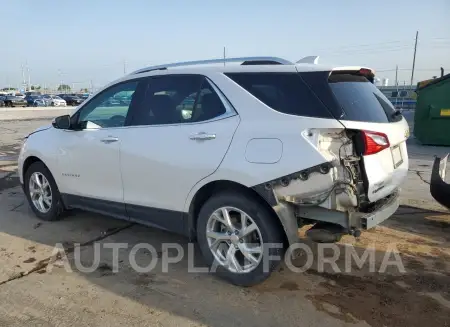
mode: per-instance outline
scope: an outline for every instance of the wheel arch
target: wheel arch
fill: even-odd
[[[266,199],[253,189],[234,181],[228,180],[215,180],[207,183],[200,187],[192,198],[192,199],[189,205],[186,230],[190,239],[196,239],[196,226],[199,212],[204,203],[215,194],[225,191],[230,191],[241,192],[249,195],[257,201],[276,217],[280,228],[282,229],[285,240],[285,246],[289,245],[288,239],[284,225],[278,214],[274,209],[267,201]]]
[[[48,167],[44,161],[40,158],[36,156],[32,155],[31,155],[25,159],[22,166],[22,180],[24,180],[26,172],[31,165],[36,162],[42,162],[47,168],[48,170]]]

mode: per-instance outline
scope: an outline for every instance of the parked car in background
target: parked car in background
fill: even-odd
[[[12,96],[8,95],[7,97],[6,95],[4,102],[6,107],[25,107],[27,106],[27,102],[24,98],[16,96]]]
[[[81,98],[75,95],[71,94],[60,94],[59,97],[60,97],[67,102],[65,103],[69,106],[77,106],[84,102],[85,101]]]
[[[44,94],[43,98],[48,104],[46,105],[53,106],[66,106],[67,104],[67,102],[65,100],[58,96],[54,95],[47,95],[49,94],[45,95]]]
[[[83,102],[87,100],[90,96],[90,94],[79,94],[78,97],[80,97],[83,101]]]
[[[117,99],[113,97],[112,97],[110,98],[105,101],[104,101],[102,105],[108,107],[116,106],[120,106],[122,102]]]
[[[45,106],[45,107],[50,105],[50,101],[49,100],[42,97],[37,97],[34,101],[33,106],[36,107],[40,107]]]
[[[42,99],[42,96],[38,95],[27,95],[26,94],[25,99],[27,102],[27,106],[36,106],[35,102],[37,101],[35,100],[42,100],[37,102],[41,102],[45,104]]]
[[[41,96],[42,94],[41,92],[37,91],[27,91],[26,93],[25,91],[25,96]]]
[[[6,97],[0,96],[0,107],[4,107],[5,106],[4,99]]]

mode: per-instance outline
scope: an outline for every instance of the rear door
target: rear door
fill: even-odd
[[[365,69],[355,71],[347,70],[322,73],[306,73],[302,75],[313,88],[316,93],[330,109],[335,117],[349,130],[359,131],[364,170],[366,177],[366,188],[368,199],[373,202],[387,196],[400,186],[406,177],[408,168],[408,160],[406,144],[406,140],[409,135],[409,128],[407,122],[400,114],[396,114],[395,109],[390,102],[378,89],[372,82],[373,78],[372,71]]]
[[[182,222],[184,205],[189,192],[197,182],[211,174],[217,169],[226,153],[239,122],[239,118],[216,88],[207,78],[197,75],[165,75],[149,77],[145,100],[132,114],[129,130],[121,136],[121,168],[124,187],[124,198],[128,215],[133,219],[157,226],[161,228],[183,233],[184,227]]]

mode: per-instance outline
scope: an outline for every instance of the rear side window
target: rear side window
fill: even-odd
[[[332,118],[331,114],[327,109],[303,81],[298,73],[231,73],[226,75],[258,99],[271,108],[282,113],[299,116],[303,116],[323,118]]]

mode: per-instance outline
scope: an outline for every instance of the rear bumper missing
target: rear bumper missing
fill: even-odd
[[[368,214],[362,216],[358,216],[362,213],[357,213],[355,219],[357,223],[359,219],[359,227],[365,230],[373,228],[392,216],[397,210],[399,206],[399,192],[397,191],[386,198],[382,199],[381,202],[374,211]]]
[[[301,206],[286,202],[280,202],[273,208],[282,224],[288,240],[290,244],[296,243],[299,239],[298,234],[298,228],[303,225],[302,220],[307,220],[306,224],[322,222],[341,226],[343,234],[347,233],[354,235],[355,230],[368,230],[380,224],[389,218],[395,213],[399,206],[399,192],[397,189],[394,193],[376,202],[369,213],[359,212],[347,212],[332,210],[317,206]]]

